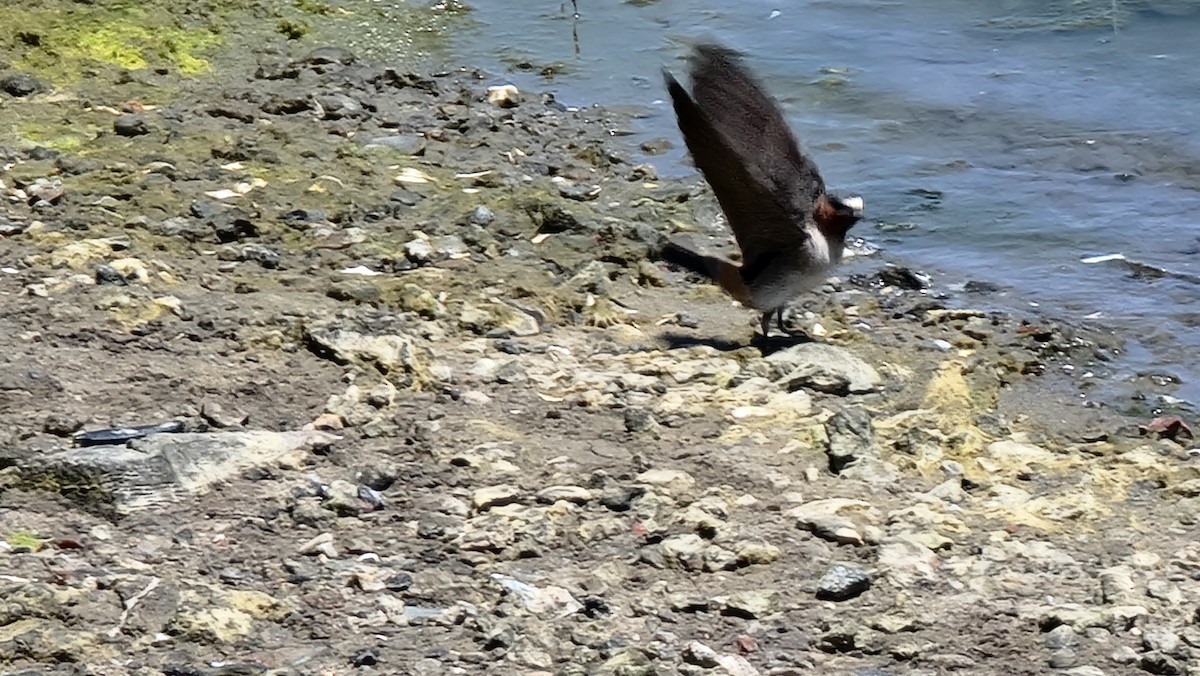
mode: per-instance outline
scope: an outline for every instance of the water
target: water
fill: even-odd
[[[1133,3],[1014,0],[987,3],[828,0],[824,2],[677,0],[644,1],[580,0],[578,20],[557,0],[474,0],[475,27],[458,34],[452,51],[465,63],[482,66],[524,87],[551,90],[565,104],[643,105],[653,113],[639,121],[638,138],[666,138],[681,145],[664,97],[659,69],[665,64],[680,73],[687,41],[711,36],[741,50],[781,103],[803,143],[815,156],[829,186],[866,195],[869,220],[855,231],[905,258],[957,277],[991,281],[1009,289],[1009,296],[1070,316],[1089,318],[1140,340],[1124,367],[1128,372],[1151,369],[1176,373],[1186,381],[1179,395],[1200,402],[1200,338],[1190,329],[1200,323],[1200,75],[1200,4],[1183,0]],[[690,174],[680,148],[652,159],[662,175]],[[1120,260],[1086,265],[1081,258],[1115,252],[1148,266],[1135,270]],[[547,81],[535,73],[549,64],[563,71]]]

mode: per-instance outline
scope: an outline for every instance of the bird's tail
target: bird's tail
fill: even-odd
[[[740,273],[740,266],[724,258],[698,252],[685,244],[668,239],[663,245],[660,255],[663,260],[705,277],[715,282],[732,297],[747,306],[752,306],[751,295]]]

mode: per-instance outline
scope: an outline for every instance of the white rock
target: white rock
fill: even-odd
[[[488,101],[494,105],[501,107],[513,107],[519,104],[521,96],[518,88],[510,84],[494,86],[488,88]]]
[[[844,348],[826,343],[802,343],[777,352],[765,358],[771,366],[773,376],[789,390],[804,388],[838,394],[857,394],[877,391],[883,383],[877,371],[863,360]]]

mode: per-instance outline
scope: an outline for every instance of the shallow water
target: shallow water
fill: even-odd
[[[640,121],[636,139],[667,138],[680,145],[673,118],[662,100],[661,66],[680,71],[687,41],[712,36],[748,53],[750,62],[781,102],[805,146],[813,152],[831,188],[865,194],[870,219],[855,232],[905,258],[958,277],[991,281],[1009,289],[1008,297],[1107,325],[1141,339],[1124,369],[1170,371],[1186,381],[1178,395],[1200,402],[1200,338],[1190,329],[1200,322],[1200,76],[1200,2],[1104,3],[1009,1],[992,3],[827,1],[795,2],[684,0],[645,1],[579,0],[580,17],[573,18],[569,0],[475,0],[472,27],[455,37],[454,58],[503,74],[521,86],[552,90],[564,104],[644,105],[653,113]],[[690,174],[678,148],[652,160],[662,175]],[[1081,258],[1114,252],[1151,267],[1136,271],[1121,261],[1084,264]],[[560,72],[548,80],[536,73],[548,65]]]

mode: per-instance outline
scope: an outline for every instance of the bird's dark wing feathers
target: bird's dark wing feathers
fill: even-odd
[[[739,53],[717,45],[698,45],[691,57],[692,97],[670,77],[668,84],[683,134],[695,163],[704,174],[718,198],[743,251],[748,267],[761,254],[778,252],[784,243],[801,244],[806,236],[800,225],[810,218],[816,201],[826,188],[815,164],[802,153],[778,106],[743,65]]]
[[[682,133],[695,165],[702,172],[718,200],[742,251],[744,265],[751,266],[768,251],[804,244],[805,234],[793,225],[786,209],[770,192],[767,185],[753,174],[750,167],[742,161],[724,136],[716,132],[689,94],[670,73],[663,71]]]

